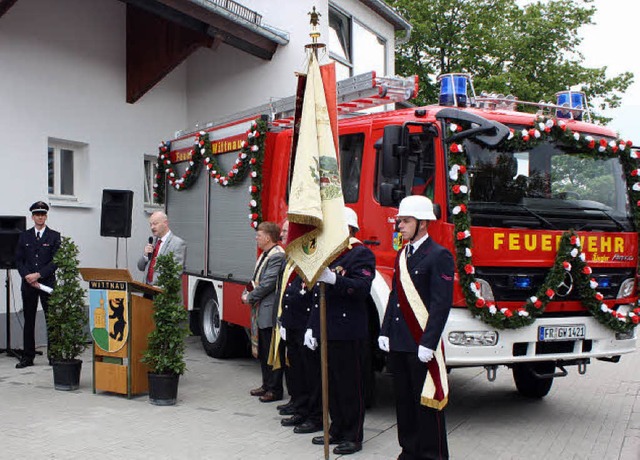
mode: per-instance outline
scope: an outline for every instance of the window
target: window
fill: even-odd
[[[346,14],[331,6],[329,12],[329,56],[336,64],[336,79],[339,81],[354,75],[374,71],[379,75],[386,75],[386,41],[369,29]]]
[[[359,186],[361,174],[362,157],[364,144],[364,134],[359,133],[340,136],[339,141],[341,169],[341,177],[344,199],[345,203],[357,203],[359,196]]]
[[[87,167],[86,162],[86,144],[49,138],[48,143],[47,165],[48,171],[48,192],[50,196],[68,200],[77,200],[83,189],[83,172],[86,172]]]
[[[154,185],[156,181],[157,169],[157,159],[153,156],[145,155],[144,160],[144,205],[147,206],[159,206],[159,205],[156,199],[153,195],[154,193]]]

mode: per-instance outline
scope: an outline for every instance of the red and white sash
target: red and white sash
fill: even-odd
[[[396,287],[401,311],[412,335],[418,345],[427,323],[429,314],[410,276],[407,266],[406,251],[402,250],[400,254],[396,268]],[[434,358],[427,363],[428,371],[421,394],[421,404],[441,411],[448,402],[449,390],[442,341],[440,340],[434,352]]]

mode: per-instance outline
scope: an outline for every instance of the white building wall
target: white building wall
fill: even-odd
[[[148,235],[147,217],[143,205],[143,157],[145,153],[156,155],[158,142],[186,121],[186,67],[178,68],[134,104],[126,104],[125,4],[114,0],[19,0],[0,20],[0,150],[3,179],[0,183],[0,215],[27,215],[31,225],[28,208],[32,202],[42,199],[52,204],[48,222],[51,227],[74,239],[81,249],[80,259],[83,266],[115,267],[116,239],[99,237],[102,189],[107,188],[134,190],[132,237],[128,242],[129,262],[125,263],[124,240],[120,240],[119,267],[128,266],[134,276],[141,277],[134,264]],[[79,203],[67,203],[48,197],[47,160],[47,143],[49,137],[86,143],[88,147],[85,187],[78,193]],[[20,297],[18,283],[14,292]]]
[[[321,33],[320,42],[328,44],[328,2],[315,0],[269,0],[244,0],[240,3],[263,15],[263,23],[289,33],[290,41],[288,45],[280,46],[270,62],[238,51],[224,44],[216,50],[201,49],[188,59],[187,91],[188,95],[188,125],[178,129],[195,130],[195,123],[201,124],[275,100],[293,95],[296,87],[295,72],[305,72],[305,44],[310,43],[310,18],[308,14],[314,6],[321,13],[319,29]],[[367,8],[358,0],[342,0],[336,3],[340,10],[357,18],[357,21],[388,40],[386,66],[390,75],[394,74],[394,27]],[[321,63],[329,62],[328,51],[325,56],[321,55]]]

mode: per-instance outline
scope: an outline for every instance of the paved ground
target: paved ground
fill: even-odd
[[[264,405],[247,394],[259,382],[258,363],[248,359],[225,361],[208,358],[200,348],[198,338],[191,336],[188,340],[188,373],[181,379],[178,405],[171,407],[152,406],[144,395],[133,399],[103,393],[93,395],[91,388],[91,355],[86,352],[80,390],[69,392],[53,390],[52,370],[42,357],[36,358],[36,366],[22,370],[15,370],[15,359],[0,354],[0,459],[323,459],[323,448],[310,443],[311,435],[298,435],[280,426],[274,403]],[[640,460],[640,353],[624,356],[619,364],[594,362],[586,375],[580,377],[572,367],[568,377],[556,381],[548,397],[540,401],[527,400],[516,394],[509,370],[501,368],[495,383],[488,382],[483,371],[476,369],[456,370],[450,374],[452,393],[447,415],[450,449],[453,459],[607,459]],[[392,459],[398,455],[394,410],[388,375],[379,375],[377,405],[366,414],[364,451],[350,457],[356,459]]]

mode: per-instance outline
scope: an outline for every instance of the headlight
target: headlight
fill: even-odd
[[[490,285],[486,280],[479,278],[475,279],[480,285],[480,292],[481,296],[486,300],[484,301],[491,301],[491,302],[495,301],[494,296],[492,289]]]
[[[617,298],[625,298],[631,296],[633,292],[634,288],[634,280],[633,278],[629,278],[624,281],[621,285],[617,295]]]
[[[455,331],[449,333],[448,338],[449,342],[454,345],[467,346],[493,346],[497,344],[498,340],[498,331]]]

